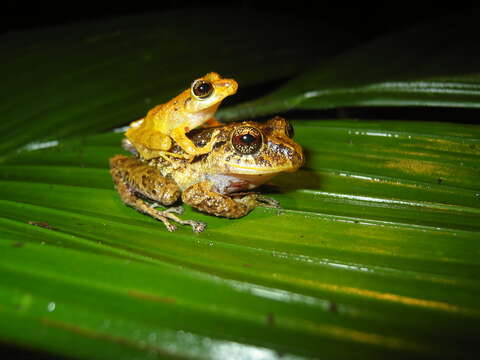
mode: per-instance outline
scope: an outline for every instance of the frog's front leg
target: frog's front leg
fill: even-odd
[[[244,216],[258,206],[279,207],[278,203],[273,199],[269,199],[260,195],[253,193],[225,195],[215,191],[214,185],[208,181],[204,181],[192,185],[183,191],[182,196],[182,201],[187,204],[201,211],[221,217],[232,218],[239,218]]]
[[[183,220],[174,214],[174,212],[179,213],[177,208],[168,209],[163,211],[156,210],[154,207],[148,204],[141,198],[137,194],[166,206],[171,205],[177,201],[180,196],[180,191],[177,185],[172,181],[162,176],[153,168],[140,162],[136,159],[127,157],[122,155],[117,155],[110,159],[110,172],[115,183],[116,188],[123,202],[141,212],[149,215],[163,222],[169,231],[175,231],[176,227],[168,220],[172,220],[183,225],[188,225],[192,227],[193,231],[198,232],[203,231],[206,225],[203,223],[190,220]]]
[[[205,145],[201,147],[197,147],[187,136],[184,128],[180,127],[173,130],[171,134],[171,138],[189,155],[187,156],[191,161],[196,156],[205,154],[210,153],[212,149],[216,139],[218,135],[218,131],[214,131],[209,142]]]

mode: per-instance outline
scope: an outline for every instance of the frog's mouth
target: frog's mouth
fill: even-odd
[[[235,181],[230,181],[228,188],[230,192],[246,190],[250,190],[255,188],[265,183],[277,174],[272,173],[268,174],[240,174],[236,173],[227,175],[230,179],[235,179]]]
[[[296,168],[291,166],[266,167],[250,166],[241,165],[232,163],[227,163],[231,170],[234,170],[231,172],[237,174],[260,175],[271,175],[282,172],[292,172],[296,170]]]

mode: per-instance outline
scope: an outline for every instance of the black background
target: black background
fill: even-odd
[[[364,1],[306,1],[302,0],[272,1],[162,1],[151,2],[133,1],[126,2],[102,1],[93,2],[85,1],[25,1],[3,0],[0,6],[0,33],[65,25],[77,22],[85,22],[99,20],[110,17],[149,12],[162,12],[185,8],[221,8],[229,11],[242,12],[247,23],[249,12],[261,10],[267,13],[283,14],[304,20],[306,22],[340,24],[359,40],[366,40],[382,34],[418,23],[443,17],[447,20],[450,14],[467,11],[480,14],[480,6],[474,2],[445,1],[386,1],[379,3]],[[31,359],[59,359],[61,358],[0,343],[0,357],[4,358]],[[396,113],[402,112],[401,117],[406,119],[405,109],[397,109]],[[460,110],[465,113],[473,113],[477,118],[477,111],[467,110]],[[456,25],[445,20],[445,26],[454,26]],[[453,110],[440,109],[443,114]],[[376,109],[375,117],[379,116],[380,109]],[[383,118],[389,112],[387,108],[382,115]],[[419,117],[418,108],[414,116]],[[279,26],[288,26],[288,22]],[[425,110],[432,114],[432,109]],[[201,26],[201,18],[198,25]]]
[[[358,36],[367,38],[416,23],[431,19],[448,16],[452,13],[461,11],[478,12],[480,7],[472,1],[468,2],[412,1],[387,1],[379,3],[364,1],[347,2],[341,1],[307,1],[303,0],[269,1],[165,1],[158,0],[154,2],[134,1],[125,2],[117,1],[38,1],[32,2],[26,1],[2,0],[1,10],[0,33],[11,31],[56,26],[75,22],[96,20],[109,17],[147,12],[163,12],[175,9],[198,7],[207,8],[221,8],[232,11],[244,13],[247,23],[249,12],[261,10],[271,13],[282,13],[293,17],[300,18],[307,22],[318,22],[339,24]]]
[[[241,1],[192,1],[188,0],[178,1],[131,1],[126,2],[109,0],[105,1],[27,1],[3,0],[0,5],[0,35],[9,32],[38,29],[65,25],[81,22],[100,21],[107,18],[136,14],[156,12],[160,13],[174,10],[202,8],[221,9],[243,15],[247,25],[251,14],[260,10],[265,16],[265,21],[269,21],[269,14],[284,14],[287,18],[299,20],[307,26],[318,24],[332,24],[334,29],[340,25],[352,38],[353,43],[362,43],[384,34],[420,23],[441,19],[445,23],[445,27],[457,26],[451,19],[457,13],[480,14],[480,2],[470,1],[413,1],[409,0],[376,2],[366,1],[308,1],[304,0],[268,1],[245,0]],[[478,123],[478,111],[470,109],[438,108],[418,108],[412,109],[408,107],[396,108],[393,113],[390,108],[371,108],[349,109],[348,116],[356,116],[366,118],[392,118],[449,121],[454,117],[465,123]],[[319,118],[335,116],[335,111],[318,110],[314,116]],[[296,117],[309,116],[312,114],[296,113]],[[287,22],[273,26],[293,26]],[[198,18],[198,25],[201,29],[202,19]],[[264,94],[272,89],[260,89]]]

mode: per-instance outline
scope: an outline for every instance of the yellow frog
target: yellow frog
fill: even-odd
[[[214,115],[222,100],[226,97],[236,93],[238,85],[234,79],[223,79],[214,71],[192,82],[190,89],[186,90],[168,102],[155,107],[148,112],[145,118],[136,121],[131,124],[125,135],[133,147],[140,153],[143,158],[147,159],[174,154],[168,151],[172,148],[172,138],[184,151],[183,156],[191,160],[196,156],[207,153],[211,150],[214,140],[214,136],[210,143],[200,148],[194,145],[191,140],[187,137],[186,133],[202,124],[215,125],[221,124],[215,120]]]
[[[169,231],[173,231],[177,228],[170,223],[170,219],[184,225],[190,225],[195,232],[203,231],[206,224],[190,220],[182,220],[174,214],[182,213],[181,207],[174,207],[161,211],[154,208],[161,204],[166,206],[173,205],[181,197],[183,202],[199,210],[219,217],[240,218],[258,206],[278,207],[278,203],[274,200],[249,191],[261,185],[279,173],[296,171],[304,162],[303,148],[292,139],[293,132],[289,123],[281,117],[276,117],[265,123],[247,121],[193,131],[189,135],[193,145],[201,150],[208,145],[211,149],[202,156],[198,156],[191,162],[181,156],[185,153],[181,146],[175,144],[170,151],[179,156],[168,160],[162,157],[147,159],[133,149],[127,147],[138,157],[134,158],[118,155],[110,159],[111,174],[121,198],[124,203],[163,222]],[[150,199],[154,204],[150,204],[142,199]]]

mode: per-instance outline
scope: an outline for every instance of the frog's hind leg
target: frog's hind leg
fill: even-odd
[[[176,226],[170,223],[167,217],[161,215],[161,213],[145,203],[141,198],[137,197],[134,193],[123,180],[118,180],[120,181],[116,181],[116,189],[120,195],[121,199],[125,204],[134,208],[140,212],[147,214],[153,217],[158,220],[162,221],[165,226],[167,230],[171,232],[176,230]]]
[[[158,213],[161,213],[163,217],[167,218],[176,222],[182,225],[187,225],[191,226],[193,231],[196,232],[201,232],[206,228],[206,224],[201,222],[190,220],[182,220],[171,211],[168,211],[171,209],[168,209],[164,211],[158,211]],[[173,230],[168,230],[171,231]]]
[[[168,231],[176,231],[176,226],[170,223],[169,219],[183,225],[187,225],[191,226],[193,231],[198,232],[203,231],[205,227],[204,223],[188,220],[183,220],[177,217],[174,213],[180,213],[177,207],[161,211],[154,208],[156,204],[153,206],[145,202],[141,197],[147,198],[164,205],[170,205],[176,202],[180,196],[180,191],[177,185],[172,181],[162,176],[153,168],[142,163],[138,160],[126,157],[122,155],[118,155],[110,159],[111,174],[121,199],[125,204],[134,208],[140,212],[147,214],[163,222]]]
[[[184,210],[182,206],[175,206],[162,211],[157,211],[157,213],[161,213],[163,217],[167,218],[183,225],[187,225],[191,226],[193,231],[197,232],[201,232],[205,229],[206,225],[205,223],[189,220],[183,220],[173,214],[183,214]],[[150,204],[150,208],[153,209],[159,206],[158,202],[157,203]]]

